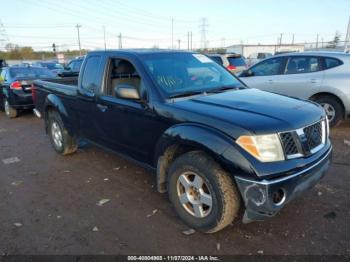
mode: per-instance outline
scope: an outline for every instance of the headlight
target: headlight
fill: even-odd
[[[281,161],[285,159],[281,143],[279,138],[277,134],[273,134],[269,135],[247,136],[240,136],[236,142],[236,143],[249,153],[262,162],[268,162]]]

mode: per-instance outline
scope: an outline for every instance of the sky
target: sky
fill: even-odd
[[[93,49],[102,49],[106,41],[106,48],[118,48],[120,33],[123,48],[145,48],[150,47],[169,48],[173,47],[187,48],[187,40],[188,32],[192,32],[193,48],[203,47],[203,41],[201,30],[202,18],[206,18],[206,31],[205,38],[208,47],[219,47],[242,43],[247,44],[275,44],[282,33],[282,43],[291,43],[294,34],[294,43],[315,42],[319,34],[319,40],[329,41],[333,39],[336,31],[340,32],[341,40],[345,40],[346,30],[350,15],[350,0],[296,0],[292,1],[282,0],[160,0],[73,0],[0,0],[1,12],[0,23],[4,24],[0,29],[0,50],[4,48],[5,43],[9,42],[23,46],[31,46],[36,50],[51,50],[54,42],[59,50],[78,49],[77,24],[81,25],[80,30],[81,44],[82,48]],[[104,30],[107,34],[104,42]]]

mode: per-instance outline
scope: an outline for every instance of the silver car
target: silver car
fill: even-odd
[[[244,71],[239,75],[240,79],[250,87],[294,97],[315,101],[323,106],[327,114],[331,126],[337,125],[340,121],[349,117],[350,113],[350,54],[335,52],[302,52],[298,53],[292,53],[275,56],[264,60],[256,64]]]

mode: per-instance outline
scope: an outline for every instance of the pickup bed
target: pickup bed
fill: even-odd
[[[61,155],[75,153],[80,138],[117,153],[154,171],[157,175],[158,192],[168,192],[170,200],[180,218],[191,227],[204,232],[215,232],[230,224],[239,213],[239,208],[244,208],[243,222],[265,219],[274,215],[298,194],[312,187],[322,178],[330,165],[332,149],[327,118],[323,109],[314,103],[249,88],[225,69],[204,55],[190,52],[139,50],[111,51],[91,51],[84,60],[77,84],[73,79],[70,83],[59,81],[34,81],[33,97],[36,115],[43,118],[53,147]]]

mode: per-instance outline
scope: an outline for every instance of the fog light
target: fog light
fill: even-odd
[[[275,205],[280,205],[284,203],[285,199],[286,198],[285,193],[283,189],[279,189],[278,191],[274,192],[272,196],[272,200]]]

